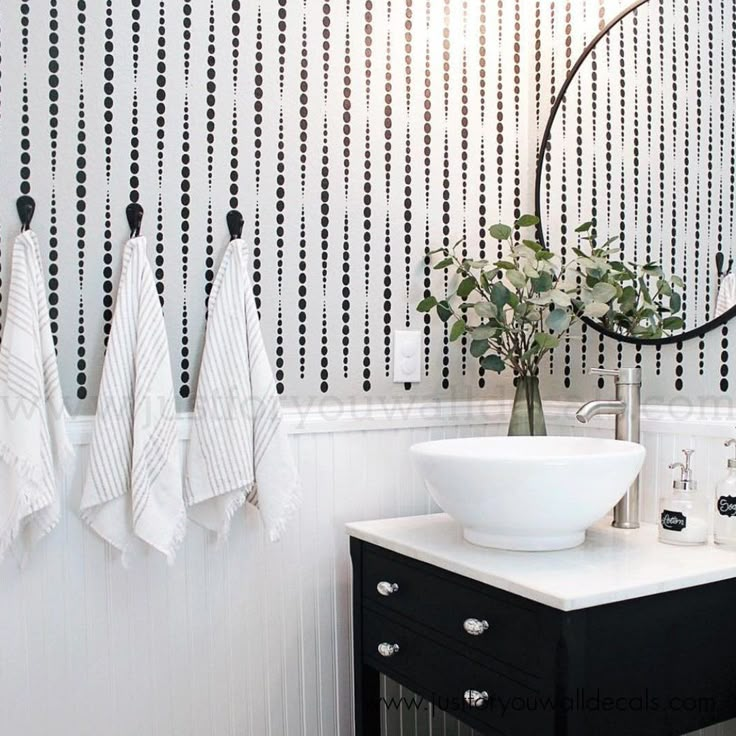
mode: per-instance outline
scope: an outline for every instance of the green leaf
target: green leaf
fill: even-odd
[[[593,300],[597,302],[607,303],[616,297],[618,290],[611,284],[604,282],[599,282],[593,287],[592,292]]]
[[[490,355],[482,358],[480,363],[484,370],[495,372],[500,374],[506,367],[501,357],[497,355]]]
[[[515,318],[520,321],[533,323],[541,320],[541,313],[531,303],[523,302],[516,307],[515,312]]]
[[[503,260],[496,262],[496,266],[501,269],[515,269],[516,265],[512,262]]]
[[[499,332],[497,328],[489,324],[483,324],[473,329],[472,334],[474,341],[487,341],[488,339],[496,337]]]
[[[649,262],[640,267],[642,271],[648,274],[654,274],[662,276],[663,275],[663,271],[660,265],[653,262]]]
[[[606,315],[609,310],[608,304],[593,301],[586,305],[584,311],[584,316],[594,319],[598,319]]]
[[[636,289],[632,286],[625,286],[622,293],[618,306],[621,312],[629,313],[634,312],[636,308],[637,298],[637,294]]]
[[[501,240],[506,240],[510,238],[512,234],[512,230],[509,226],[501,224],[496,224],[489,227],[489,232],[490,236],[496,239]]]
[[[535,292],[540,293],[548,292],[552,289],[553,283],[552,277],[547,273],[543,273],[537,278],[532,279],[532,286]]]
[[[461,337],[465,332],[467,325],[464,320],[461,319],[456,321],[453,325],[451,329],[449,338],[451,342],[455,341]]]
[[[640,290],[643,298],[646,303],[651,304],[652,300],[651,294],[646,282],[643,278],[639,278],[638,281]]]
[[[528,240],[524,239],[526,240],[522,240],[522,244],[533,251],[537,254],[543,250],[543,246],[536,241],[532,240]]]
[[[541,350],[549,350],[558,346],[560,342],[558,337],[542,332],[538,332],[535,336],[534,340]]]
[[[416,308],[418,312],[425,313],[430,311],[437,306],[437,300],[434,296],[429,296],[424,299],[420,301]]]
[[[672,316],[665,318],[662,322],[662,329],[666,331],[671,331],[680,330],[684,328],[684,321],[680,317]]]
[[[454,260],[448,257],[440,261],[434,266],[434,270],[438,270],[445,269],[454,264]]]
[[[657,283],[657,289],[659,294],[666,296],[672,296],[672,289],[669,284],[664,278],[660,278]]]
[[[576,233],[581,233],[588,232],[591,228],[593,226],[593,222],[589,221],[578,226],[575,230]]]
[[[507,287],[501,282],[497,282],[492,285],[490,296],[491,301],[498,311],[500,312],[508,302],[509,294],[510,293]]]
[[[454,315],[447,300],[443,300],[437,303],[437,312],[438,316],[441,321],[446,323]]]
[[[482,356],[486,353],[490,346],[487,340],[474,339],[471,343],[470,348],[470,352],[473,357],[478,358]]]
[[[457,289],[457,294],[460,298],[464,299],[468,297],[476,287],[477,283],[476,279],[473,277],[466,277],[460,284]]]
[[[546,321],[546,325],[548,329],[558,333],[566,331],[570,327],[571,321],[571,317],[569,313],[562,309],[553,309],[549,314]]]
[[[518,290],[525,289],[527,282],[527,278],[519,271],[515,269],[511,269],[506,272],[506,276],[511,284]]]
[[[680,311],[682,304],[682,299],[680,294],[676,292],[672,292],[669,302],[670,311],[674,313]]]
[[[539,353],[540,349],[539,344],[533,343],[528,350],[523,353],[521,357],[521,361],[525,363],[531,359],[535,354]]]
[[[554,289],[549,292],[549,298],[556,306],[564,308],[570,307],[572,304],[572,300],[569,294],[560,289]]]
[[[473,306],[474,311],[480,318],[485,319],[495,318],[497,316],[498,312],[494,304],[488,302],[480,301]]]
[[[528,227],[538,225],[540,221],[535,215],[526,214],[523,215],[515,222],[514,227],[519,228],[524,227]]]

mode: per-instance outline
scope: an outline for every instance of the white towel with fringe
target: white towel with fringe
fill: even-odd
[[[103,538],[122,552],[124,565],[132,544],[139,539],[164,554],[171,563],[184,534],[186,523],[173,384],[165,325],[153,275],[147,258],[145,237],[137,237],[128,241],[124,249],[123,263],[100,388],[88,469],[81,502],[81,517]]]
[[[247,501],[256,506],[271,540],[279,540],[290,517],[298,507],[301,496],[300,484],[282,421],[281,409],[271,368],[266,354],[248,268],[248,248],[243,240],[235,239],[227,247],[215,280],[209,302],[209,314],[188,453],[185,498],[191,520],[217,533],[220,540],[227,537],[233,513]]]
[[[47,303],[38,238],[32,231],[26,230],[17,237],[13,247],[7,315],[0,348],[0,561],[11,547],[21,563],[33,544],[57,525],[60,514],[58,487],[73,456],[66,425],[68,418],[62,395]]]

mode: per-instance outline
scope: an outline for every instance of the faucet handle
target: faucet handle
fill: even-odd
[[[628,385],[642,385],[641,367],[637,366],[635,367],[624,367],[617,369],[595,368],[591,368],[589,372],[596,375],[611,376],[616,379],[616,383]]]

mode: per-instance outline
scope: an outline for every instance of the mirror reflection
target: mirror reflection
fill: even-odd
[[[543,142],[538,169],[537,203],[545,245],[565,258],[575,258],[575,248],[590,249],[581,236],[594,235],[599,247],[607,242],[613,256],[637,277],[622,281],[622,291],[628,284],[627,303],[600,319],[598,326],[620,338],[635,341],[675,341],[701,334],[736,313],[736,298],[734,201],[736,197],[736,12],[732,3],[649,0],[629,10],[589,47],[560,94]],[[580,224],[592,220],[594,225],[577,233]]]

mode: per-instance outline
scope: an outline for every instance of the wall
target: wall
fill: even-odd
[[[65,491],[62,524],[37,548],[26,569],[20,571],[10,559],[0,566],[0,707],[4,736],[41,736],[51,732],[64,736],[165,736],[348,736],[352,722],[348,541],[342,525],[350,520],[425,513],[434,509],[407,458],[409,444],[440,437],[503,433],[508,418],[507,403],[416,404],[412,409],[389,404],[328,412],[289,413],[288,422],[305,489],[304,507],[282,544],[266,543],[254,515],[237,515],[229,543],[221,548],[193,525],[172,568],[153,552],[124,571],[116,554],[82,524],[76,515],[90,427],[85,419],[74,422],[80,462]],[[644,519],[655,520],[657,493],[669,484],[666,466],[683,446],[697,448],[702,483],[710,484],[725,468],[726,452],[721,440],[733,432],[729,418],[668,415],[655,407],[644,421],[644,441],[649,453],[642,479]],[[422,734],[469,736],[470,732],[443,715],[406,710],[385,714],[387,736]],[[550,404],[547,415],[554,432],[573,432],[572,405]],[[597,419],[591,433],[610,434],[610,424]],[[411,695],[388,683],[388,696]],[[188,425],[182,419],[182,442]]]
[[[64,391],[73,414],[93,412],[125,228],[124,208],[132,197],[146,207],[145,228],[163,299],[181,410],[190,408],[197,377],[208,288],[226,240],[225,212],[233,205],[244,211],[267,346],[284,399],[349,398],[509,396],[509,377],[483,376],[462,344],[449,345],[442,326],[413,312],[429,279],[441,286],[442,275],[428,273],[424,249],[467,235],[470,252],[488,252],[491,248],[480,228],[532,207],[536,151],[545,121],[566,73],[597,30],[627,4],[626,0],[536,1],[533,7],[516,2],[468,2],[464,0],[279,0],[275,2],[90,3],[41,0],[0,6],[0,158],[6,167],[0,190],[0,325],[7,291],[10,244],[19,226],[13,204],[20,191],[30,191],[39,203],[34,225],[48,249],[47,265]],[[698,344],[639,350],[608,343],[591,333],[559,350],[545,370],[544,391],[548,398],[583,398],[598,386],[586,373],[591,366],[641,360],[646,373],[645,398],[653,403],[685,398],[699,403],[728,401],[729,337],[725,327]],[[390,345],[392,330],[409,326],[423,331],[423,381],[409,390],[390,381]]]
[[[137,198],[146,209],[145,227],[164,303],[181,410],[190,408],[202,338],[208,285],[226,237],[224,215],[234,205],[245,213],[266,341],[289,415],[307,499],[292,534],[280,546],[265,545],[253,516],[237,519],[230,544],[219,550],[195,527],[171,570],[152,556],[125,573],[109,549],[82,527],[76,515],[89,425],[77,418],[80,463],[65,492],[64,520],[21,573],[8,561],[0,569],[0,702],[4,733],[236,735],[308,736],[351,733],[347,541],[341,527],[346,520],[428,512],[432,507],[407,461],[407,447],[420,439],[503,431],[507,405],[447,404],[438,418],[416,400],[508,396],[508,381],[482,376],[461,345],[449,346],[442,328],[413,314],[426,283],[425,248],[467,233],[473,249],[489,249],[480,227],[531,208],[535,144],[565,72],[597,28],[624,4],[617,0],[524,3],[447,0],[289,0],[218,3],[40,1],[0,4],[0,291],[0,324],[5,310],[10,242],[18,228],[13,202],[20,191],[30,191],[39,203],[34,227],[48,247],[46,265],[65,394],[74,415],[93,413],[129,199]],[[651,520],[663,468],[678,448],[695,442],[712,475],[722,464],[720,441],[732,431],[728,398],[711,379],[723,334],[707,342],[705,378],[699,379],[697,347],[643,352],[649,402],[727,406],[698,423],[688,413],[646,425],[645,511]],[[394,328],[409,325],[423,330],[424,378],[410,393],[390,381],[387,343]],[[589,397],[601,391],[563,351],[542,379],[549,399]],[[468,734],[444,718],[402,713],[386,724],[390,732]],[[637,357],[590,334],[591,359],[613,362]],[[550,406],[551,427],[571,432],[565,406]],[[686,377],[681,391],[674,387],[680,369]]]
[[[450,349],[442,326],[414,312],[430,274],[423,261],[425,249],[466,236],[477,249],[480,229],[530,202],[528,107],[522,75],[520,3],[461,2],[457,0],[279,0],[256,2],[101,2],[37,0],[0,6],[0,158],[5,166],[0,192],[0,298],[7,294],[9,250],[18,227],[14,204],[19,192],[31,192],[38,202],[34,226],[45,245],[63,385],[72,413],[93,413],[121,250],[127,231],[124,208],[132,198],[145,207],[144,227],[164,304],[181,409],[188,409],[195,388],[208,289],[227,237],[225,215],[232,206],[244,211],[267,346],[284,398],[405,395],[405,387],[391,383],[389,346],[393,329],[410,326],[423,331],[423,382],[411,390],[419,396],[480,394],[482,385],[476,362],[462,349]]]

